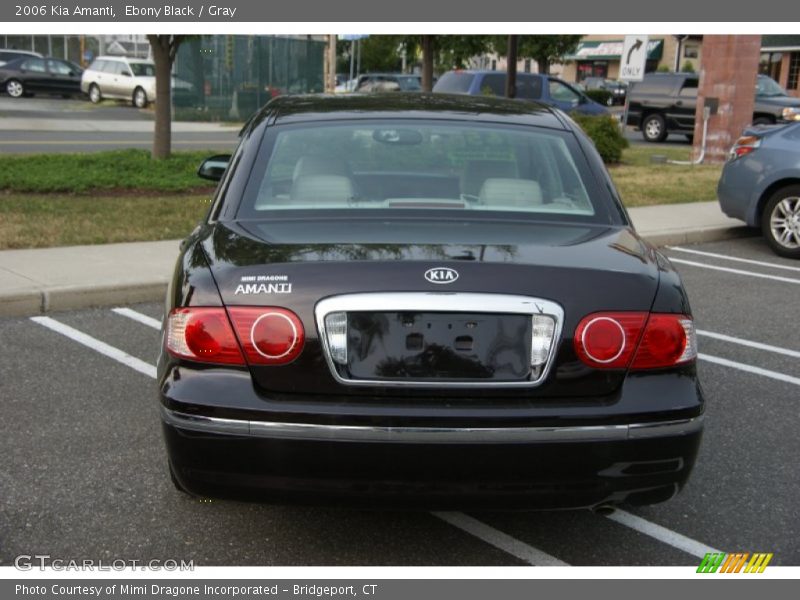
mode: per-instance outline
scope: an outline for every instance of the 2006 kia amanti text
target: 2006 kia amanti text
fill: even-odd
[[[680,279],[668,260],[636,234],[593,144],[567,115],[548,106],[479,97],[393,94],[343,97],[289,97],[273,100],[246,124],[235,154],[205,160],[198,174],[220,181],[209,215],[184,243],[168,296],[158,382],[170,472],[178,489],[202,496],[352,504],[434,507],[601,508],[622,503],[647,504],[669,499],[684,485],[693,466],[702,432],[703,398],[696,374],[696,338],[689,304]]]

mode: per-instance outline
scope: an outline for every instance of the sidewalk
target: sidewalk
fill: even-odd
[[[66,310],[95,306],[109,306],[138,302],[163,300],[167,284],[171,278],[179,248],[179,240],[22,250],[0,251],[0,316],[27,316],[51,311]],[[740,222],[723,216],[716,202],[666,205],[630,209],[629,213],[639,233],[657,246],[712,241],[747,235],[751,232]]]

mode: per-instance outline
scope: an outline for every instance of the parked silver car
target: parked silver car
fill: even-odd
[[[743,220],[750,226],[759,227],[770,246],[779,255],[792,258],[800,258],[800,122],[784,125],[764,126],[747,129],[732,148],[718,185],[717,194],[722,209],[728,216]]]
[[[81,90],[88,94],[90,100],[94,103],[98,103],[104,98],[127,100],[131,101],[135,107],[144,108],[150,102],[155,101],[155,66],[151,61],[123,57],[105,56],[99,56],[83,73],[81,84]]]

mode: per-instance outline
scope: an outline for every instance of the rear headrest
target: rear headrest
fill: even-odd
[[[469,160],[465,162],[464,169],[461,176],[461,192],[468,195],[477,196],[485,180],[489,178],[517,177],[518,173],[517,168],[517,163],[506,160],[497,160],[482,159],[478,160]]]
[[[299,158],[295,166],[292,177],[293,181],[301,177],[316,175],[332,175],[349,176],[350,170],[346,162],[342,158],[317,155],[307,155]]]
[[[346,202],[354,197],[354,191],[352,183],[348,177],[336,175],[313,175],[300,177],[294,181],[290,192],[292,200],[315,203],[320,202]]]
[[[485,180],[479,194],[479,198],[482,203],[492,206],[528,207],[542,204],[543,199],[540,185],[537,181],[525,179],[497,178],[490,178]]]

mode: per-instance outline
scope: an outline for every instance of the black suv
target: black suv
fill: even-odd
[[[628,101],[629,105],[627,123],[641,130],[645,140],[651,142],[661,142],[671,133],[685,134],[689,139],[693,137],[699,77],[692,73],[648,73],[642,82],[634,83],[628,93]],[[758,75],[757,79],[753,125],[768,124],[800,119],[800,99],[789,96],[775,81],[764,75]]]

